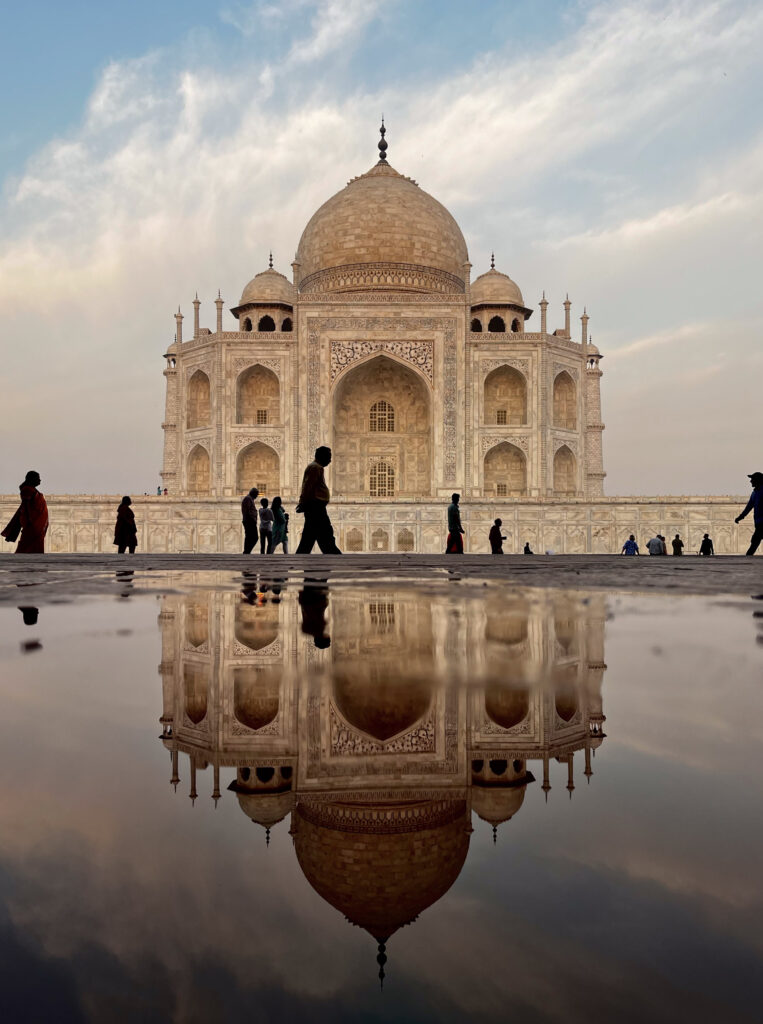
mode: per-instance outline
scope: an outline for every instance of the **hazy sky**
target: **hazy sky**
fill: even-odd
[[[517,280],[530,307],[547,291],[551,329],[562,324],[561,303],[569,290],[576,332],[585,302],[593,338],[602,351],[607,494],[742,493],[748,472],[763,468],[760,435],[763,199],[763,5],[753,0],[604,3],[541,0],[463,3],[414,0],[283,0],[278,2],[59,3],[31,1],[5,12],[0,51],[0,262],[0,492],[13,491],[27,467],[39,468],[46,492],[144,492],[159,483],[164,402],[163,353],[173,336],[178,302],[190,326],[194,291],[202,298],[202,325],[213,327],[217,287],[230,306],[273,249],[277,268],[288,274],[301,229],[319,204],[375,161],[379,112],[387,116],[390,163],[450,207],[465,234],[476,277],[495,249],[497,266]]]

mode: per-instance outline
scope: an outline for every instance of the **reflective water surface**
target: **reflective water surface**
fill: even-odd
[[[115,580],[114,598],[0,608],[0,783],[0,1011],[4,1020],[207,1020],[495,1021],[758,1021],[763,993],[761,919],[763,696],[762,602],[530,590],[449,582],[441,586],[347,585],[209,574],[155,580],[149,593],[129,573]]]

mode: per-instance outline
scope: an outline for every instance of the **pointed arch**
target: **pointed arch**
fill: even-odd
[[[236,605],[234,621],[234,636],[237,641],[254,652],[260,651],[269,646],[278,638],[279,620],[278,606],[269,603],[262,606],[251,605],[246,602],[242,602]]]
[[[514,318],[511,325],[511,332],[517,333],[521,332],[521,322],[518,318]]]
[[[211,419],[210,384],[209,377],[201,370],[197,370],[191,377],[188,383],[188,388],[186,406],[186,427],[191,429],[210,425]]]
[[[257,487],[261,496],[272,496],[278,494],[280,490],[280,460],[276,451],[268,445],[256,440],[239,452],[236,465],[236,485],[239,493],[243,493],[253,487]]]
[[[567,371],[562,371],[555,377],[553,389],[553,423],[555,427],[566,429],[576,429],[577,423],[577,390],[574,380]]]
[[[577,462],[573,453],[567,445],[562,445],[555,454],[553,465],[553,489],[556,494],[574,494],[577,490]]]
[[[210,491],[211,474],[210,467],[210,459],[208,451],[200,445],[196,445],[188,455],[187,466],[187,490],[190,495],[208,495]]]
[[[391,463],[384,460],[380,460],[372,463],[370,468],[369,479],[369,495],[372,497],[394,497],[395,491],[395,474],[394,467]]]
[[[290,317],[286,317],[283,321],[280,329],[284,332],[291,332],[293,329],[293,322]]]
[[[475,333],[482,333],[482,325],[480,320],[475,316],[471,321],[471,331]]]
[[[506,729],[510,729],[516,726],[526,718],[530,708],[530,692],[528,687],[519,688],[498,682],[490,682],[486,688],[485,693],[485,709],[489,718],[498,725]]]
[[[483,492],[485,496],[517,497],[527,495],[527,474],[526,457],[518,447],[507,442],[503,442],[494,446],[486,453],[484,461],[484,481]]]
[[[207,715],[208,705],[208,693],[209,671],[206,665],[187,663],[184,667],[183,673],[185,696],[185,713],[194,725],[199,725]]]
[[[503,318],[495,314],[490,320],[488,326],[488,332],[497,333],[505,333],[506,329],[505,322]]]
[[[259,319],[257,330],[260,332],[274,332],[276,329],[275,321],[271,316],[266,314]]]
[[[486,376],[484,384],[484,420],[486,424],[509,425],[519,425],[527,423],[527,383],[525,378],[518,370],[506,364],[495,369]]]
[[[239,376],[236,383],[236,422],[243,424],[271,425],[280,423],[280,384],[277,375],[271,370],[258,363],[245,369]]]
[[[279,667],[273,666],[262,668],[251,666],[233,668],[233,709],[235,718],[249,729],[258,730],[274,721],[279,711],[281,672]]]
[[[243,320],[242,329],[245,332],[252,332],[252,321],[248,316]]]

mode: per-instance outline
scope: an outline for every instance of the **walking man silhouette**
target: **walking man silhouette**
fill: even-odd
[[[463,537],[464,531],[461,524],[460,512],[459,508],[460,494],[452,493],[452,502],[448,508],[448,535],[446,545],[446,554],[463,554]]]
[[[44,543],[49,524],[48,509],[43,494],[36,489],[41,484],[41,476],[35,471],[28,471],[20,488],[21,504],[1,534],[10,544],[19,538],[16,553],[44,553]]]
[[[342,554],[336,543],[334,533],[327,509],[330,498],[330,493],[325,481],[324,469],[330,464],[332,456],[331,449],[325,445],[316,448],[314,460],[305,468],[300,496],[296,511],[304,514],[305,522],[296,554],[310,554],[316,541],[323,554]]]
[[[763,539],[763,473],[756,472],[748,475],[754,490],[744,510],[735,520],[737,524],[753,510],[754,519],[754,530],[749,547],[745,555],[752,557]]]

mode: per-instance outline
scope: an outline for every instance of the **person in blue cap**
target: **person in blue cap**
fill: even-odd
[[[746,553],[747,556],[753,556],[763,539],[763,473],[755,472],[748,475],[753,488],[748,504],[743,511],[735,520],[737,524],[752,511],[754,520],[754,531],[751,538],[750,545]]]

